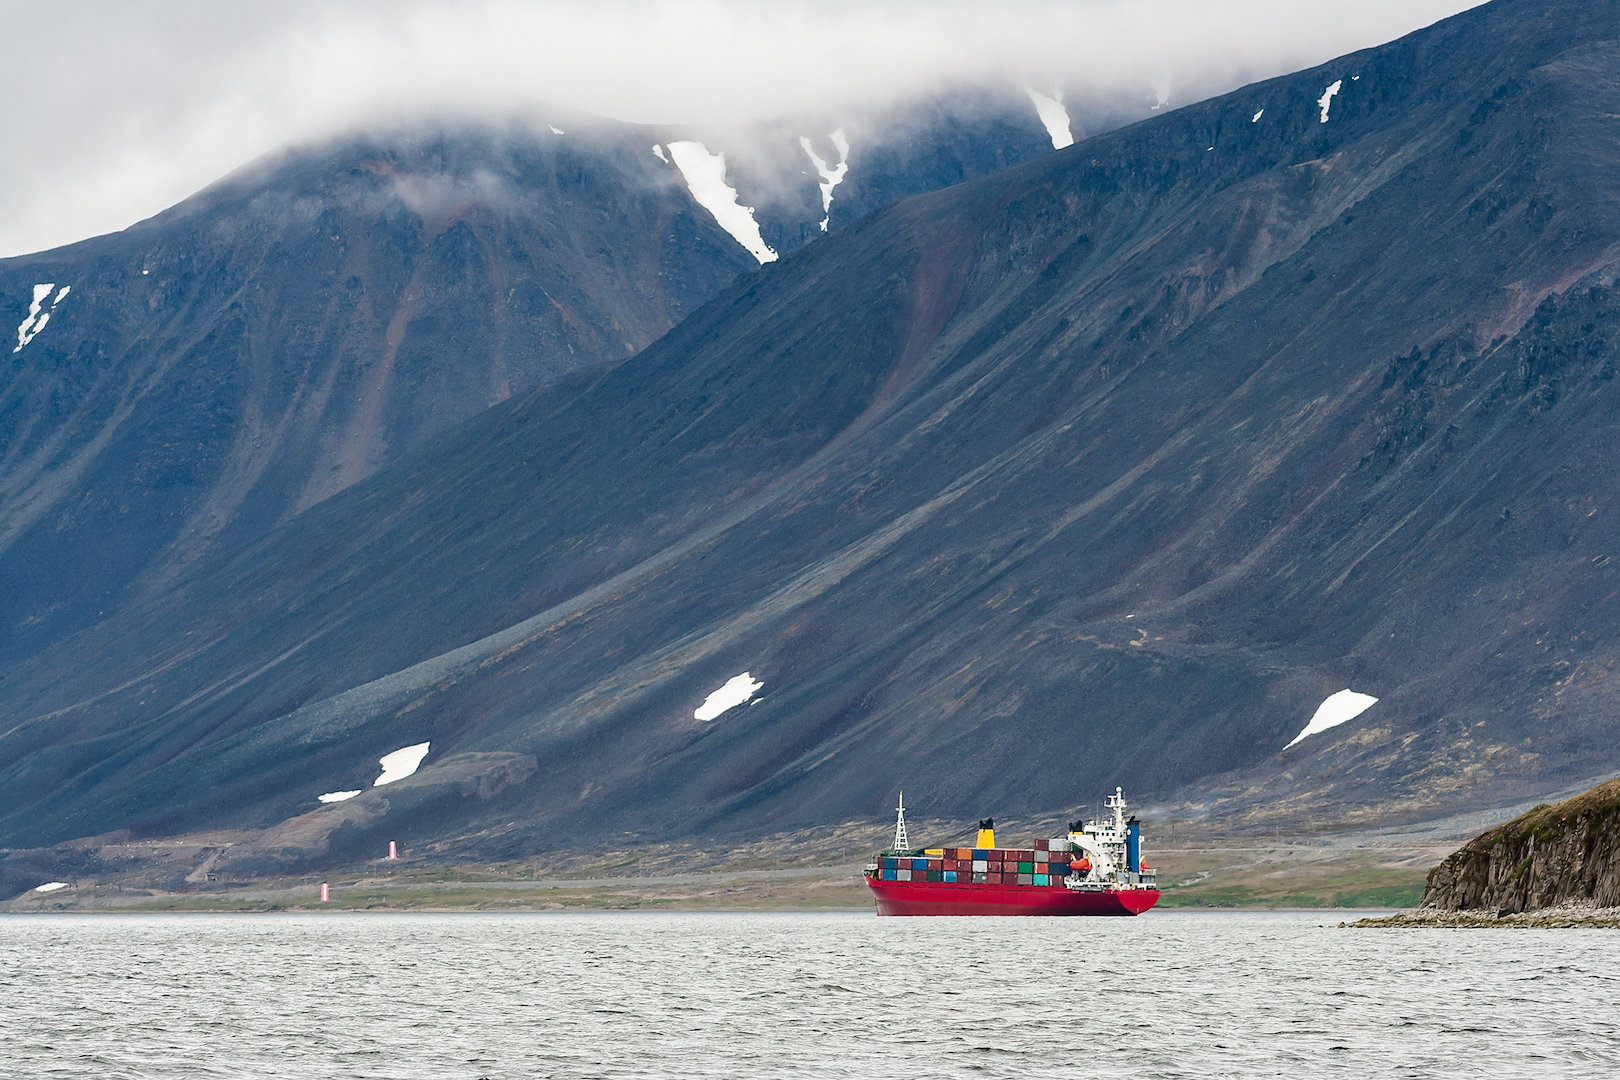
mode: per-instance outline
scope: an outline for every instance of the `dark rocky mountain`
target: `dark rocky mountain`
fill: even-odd
[[[165,213],[125,231],[38,255],[0,261],[0,319],[17,328],[0,392],[0,657],[22,657],[173,581],[207,551],[232,550],[488,407],[566,373],[633,355],[758,262],[694,200],[682,175],[653,150],[670,132],[557,111],[548,119],[489,126],[443,124],[297,149],[255,163]],[[835,202],[841,221],[850,193],[864,210],[1051,150],[1032,108],[968,99],[916,107],[862,128]],[[798,193],[761,211],[763,229],[785,251],[818,234],[822,196],[797,137],[780,130],[782,176],[741,176],[741,188]]]
[[[1498,0],[1397,42],[1187,108],[875,213],[736,282],[634,357],[557,377],[432,437],[413,453],[12,667],[0,683],[0,838],[31,845],[126,828],[147,834],[212,827],[271,828],[236,853],[243,872],[284,859],[351,858],[390,838],[488,858],[628,833],[675,836],[803,826],[887,813],[896,786],[927,817],[1055,814],[1112,785],[1227,816],[1262,810],[1305,826],[1504,802],[1620,766],[1613,670],[1620,654],[1615,358],[1620,326],[1614,252],[1620,251],[1620,12],[1608,5]],[[1350,685],[1381,700],[1359,717],[1284,750],[1325,696]],[[370,788],[383,753],[430,741],[422,771],[395,786]],[[749,704],[697,721],[705,697],[743,672],[763,686]],[[316,796],[348,788],[364,794],[323,808]]]
[[[1620,908],[1620,782],[1618,778],[1553,806],[1543,805],[1474,839],[1430,872],[1420,907],[1445,912],[1470,911],[1502,916],[1563,907]]]

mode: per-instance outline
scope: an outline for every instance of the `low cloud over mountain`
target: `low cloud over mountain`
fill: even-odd
[[[1375,0],[1353,5],[1307,6],[1276,0],[896,4],[685,0],[678,3],[527,3],[486,0],[228,5],[181,0],[137,0],[120,5],[61,5],[12,12],[7,24],[15,41],[0,72],[8,108],[0,112],[0,140],[11,150],[0,184],[0,256],[41,250],[126,226],[184,198],[242,162],[285,146],[447,113],[493,123],[525,118],[534,102],[550,102],[635,123],[743,126],[784,115],[825,117],[835,126],[943,94],[986,88],[1068,93],[1071,112],[1136,118],[1160,101],[1178,105],[1398,35],[1468,6],[1473,0]]]

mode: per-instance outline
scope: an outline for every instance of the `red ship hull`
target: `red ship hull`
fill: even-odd
[[[873,892],[879,915],[1051,915],[1130,916],[1140,914],[1155,905],[1161,896],[1156,889],[1097,890],[1072,890],[1063,886],[1032,886],[892,881],[866,878]]]

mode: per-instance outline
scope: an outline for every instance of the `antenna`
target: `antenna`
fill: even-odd
[[[1106,807],[1114,812],[1115,826],[1122,834],[1124,830],[1124,811],[1127,805],[1123,795],[1121,787],[1116,787],[1115,794],[1106,798],[1105,803]]]
[[[909,850],[909,844],[904,816],[903,803],[903,789],[900,794],[897,810],[897,823],[893,849],[897,852]]]

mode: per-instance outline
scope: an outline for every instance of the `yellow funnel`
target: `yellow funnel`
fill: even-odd
[[[980,822],[976,841],[974,847],[980,849],[991,849],[996,847],[993,828],[993,819],[985,819]]]

